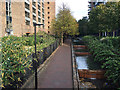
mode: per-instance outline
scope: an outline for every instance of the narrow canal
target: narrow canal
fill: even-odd
[[[86,61],[88,57],[89,56],[78,56],[77,55],[76,60],[78,67],[78,69],[88,69],[87,61]]]
[[[80,88],[100,88],[98,89],[105,88],[106,86],[106,80],[104,76],[104,73],[106,73],[102,71],[98,63],[93,62],[92,60],[90,62],[90,59],[92,59],[90,55],[89,52],[81,38],[80,38],[73,40],[74,54],[75,52],[77,67],[79,75],[80,84]],[[99,73],[98,75],[95,73]]]

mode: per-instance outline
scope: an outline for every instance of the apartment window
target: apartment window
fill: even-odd
[[[50,9],[50,7],[47,8]]]
[[[49,19],[50,19],[49,15],[48,18]]]
[[[44,25],[44,21],[43,19],[43,23]]]
[[[50,2],[46,2],[49,4],[50,4]]]
[[[38,16],[41,16],[41,14],[38,10]]]
[[[42,7],[42,13],[44,13],[44,9]]]
[[[41,22],[41,18],[38,18],[38,22]]]
[[[48,24],[50,23],[49,21]]]
[[[6,11],[8,11],[8,2],[6,2]]]
[[[10,23],[12,23],[12,17],[9,17]]]
[[[40,4],[40,0],[38,0],[39,5]]]
[[[32,8],[34,14],[35,12],[36,14],[36,9],[34,8]]]
[[[50,14],[50,12],[47,13]]]
[[[33,20],[37,21],[36,20],[36,16],[33,15]]]
[[[38,4],[38,8],[40,11],[40,6]]]
[[[42,14],[42,18],[44,18],[44,14]]]
[[[28,5],[25,1],[25,8],[29,10],[30,10],[29,7],[29,3]]]
[[[30,21],[27,20],[25,21],[26,25],[30,25]]]
[[[11,12],[11,3],[9,3],[9,9]]]
[[[51,26],[48,26],[48,30],[50,27]]]
[[[9,11],[9,15],[11,16],[11,11]]]
[[[32,1],[32,6],[33,4],[36,8],[36,2],[33,0]]]
[[[44,3],[42,1],[42,6],[44,9]]]
[[[12,22],[11,9],[11,0],[7,1],[9,0],[6,0],[6,28],[7,28],[11,29],[12,27]]]
[[[8,11],[6,11],[6,16],[8,16]]]
[[[33,27],[36,23],[33,22]]]
[[[42,21],[44,25],[44,20],[42,20]],[[43,28],[44,30],[44,26],[43,24]]]
[[[30,18],[30,14],[29,13],[25,11],[25,17],[26,17]]]

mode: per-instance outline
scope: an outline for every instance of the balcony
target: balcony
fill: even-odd
[[[41,6],[39,1],[38,4],[40,6]]]
[[[41,18],[41,16],[38,16],[38,18]]]
[[[45,15],[43,11],[42,14],[43,15]]]
[[[29,0],[25,0],[26,3],[29,4],[30,4]]]
[[[36,20],[33,20],[33,23],[36,23]]]
[[[25,16],[25,20],[31,21],[30,20],[30,18],[26,17]]]
[[[41,12],[40,8],[39,10],[38,8],[38,12]]]
[[[30,10],[26,8],[25,7],[25,11],[30,13]]]
[[[41,22],[41,18],[38,17],[38,22]]]
[[[45,18],[42,18],[42,20],[45,20]]]
[[[88,5],[89,8],[91,8],[91,5]]]
[[[33,13],[34,16],[36,16],[36,13]]]
[[[93,9],[89,8],[88,11],[91,11]]]
[[[31,6],[36,9],[36,6],[34,5]]]

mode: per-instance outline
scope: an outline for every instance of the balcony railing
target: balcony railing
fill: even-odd
[[[30,20],[30,18],[26,17],[25,16],[25,20],[31,21]]]
[[[30,13],[30,10],[26,8],[25,7],[25,11]]]
[[[25,0],[26,3],[29,4],[30,4],[29,0]]]

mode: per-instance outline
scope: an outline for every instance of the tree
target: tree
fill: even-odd
[[[51,32],[52,32],[56,35],[61,38],[61,42],[63,45],[63,39],[66,35],[70,35],[73,36],[77,34],[78,34],[78,26],[77,22],[74,17],[73,17],[69,8],[65,6],[67,5],[63,4],[62,7],[59,8],[59,11],[56,18],[52,21],[51,26]]]
[[[79,26],[79,33],[82,37],[83,36],[88,34],[88,20],[86,18],[82,18],[82,21],[81,18],[78,22]]]
[[[104,21],[105,17],[104,19],[104,12],[105,6],[102,4],[100,5],[95,8],[93,8],[89,16],[89,20],[90,18],[89,23],[90,27],[94,30],[91,30],[95,32],[95,33],[99,33],[99,37],[101,32],[105,32],[105,28]]]
[[[113,38],[115,35],[115,31],[119,28],[118,24],[119,20],[119,14],[118,3],[114,2],[107,2],[106,5],[105,13],[106,11],[105,16],[106,19],[105,22],[108,26],[107,28],[112,32],[113,32]]]
[[[113,36],[115,36],[115,31],[119,29],[120,26],[118,25],[119,23],[119,19],[120,15],[119,17],[120,13],[119,14],[120,10],[120,7],[119,9],[120,3],[120,2],[107,2],[105,5],[103,4],[98,5],[96,8],[93,8],[89,16],[89,23],[90,27],[94,30],[92,31],[99,32],[99,37],[100,35],[100,33],[103,32],[103,33],[106,32],[113,32]]]

